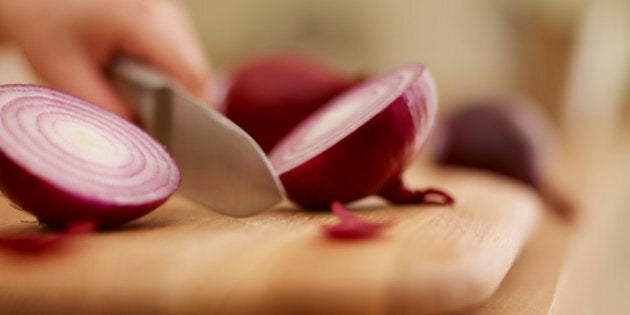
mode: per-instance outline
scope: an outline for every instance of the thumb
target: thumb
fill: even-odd
[[[103,74],[98,64],[91,59],[84,50],[79,49],[79,45],[59,45],[53,49],[49,49],[47,54],[37,53],[27,57],[44,81],[50,83],[52,87],[61,91],[88,101],[109,110],[122,117],[128,120],[132,119],[132,114],[123,101],[119,98],[111,85]]]

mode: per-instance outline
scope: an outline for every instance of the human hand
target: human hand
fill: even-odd
[[[176,79],[181,85],[194,94],[203,97],[210,70],[196,36],[190,19],[179,2],[166,0],[0,0],[0,28],[8,39],[16,42],[41,78],[55,88],[92,102],[130,119],[132,114],[115,92],[104,73],[115,57],[121,54],[137,58],[155,66]]]

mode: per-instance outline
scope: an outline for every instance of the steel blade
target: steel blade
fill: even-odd
[[[175,158],[182,172],[182,182],[179,192],[213,210],[232,216],[246,216],[255,214],[272,206],[282,200],[284,191],[265,154],[250,136],[224,116],[206,104],[171,85],[168,78],[153,69],[127,59],[117,62],[112,69],[113,80],[121,95],[134,107],[143,127],[167,148]]]
[[[206,204],[214,210],[231,215],[240,216],[251,215],[268,208],[279,202],[283,195],[280,183],[264,153],[249,135],[221,114],[194,99],[175,92],[173,99],[169,143],[166,144],[180,166],[183,178],[181,190],[186,196]]]

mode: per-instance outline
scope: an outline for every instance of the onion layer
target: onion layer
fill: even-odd
[[[284,185],[288,198],[306,208],[323,208],[335,201],[350,202],[366,196],[385,192],[384,197],[395,203],[419,203],[425,200],[421,198],[407,198],[412,193],[401,185],[400,176],[407,165],[416,155],[425,141],[434,122],[437,110],[437,100],[435,86],[429,71],[423,65],[410,65],[364,83],[342,94],[311,115],[280,141],[270,154],[270,159]],[[451,198],[442,203],[452,203]]]
[[[163,203],[174,193],[180,183],[180,172],[174,161],[164,148],[136,126],[97,106],[56,91],[32,85],[0,85],[0,190],[18,206],[34,215],[43,223],[53,226],[64,226],[79,221],[93,221],[100,227],[118,225],[142,216]]]
[[[343,207],[340,202],[333,202],[331,206],[331,210],[339,218],[339,223],[335,225],[323,225],[322,228],[325,233],[330,237],[334,239],[362,239],[374,237],[384,229],[392,224],[392,222],[383,222],[377,223],[364,220],[358,217],[352,212]]]

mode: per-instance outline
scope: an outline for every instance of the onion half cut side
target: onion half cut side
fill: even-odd
[[[437,203],[452,203],[452,198],[439,190],[421,191],[411,191],[405,188],[400,178],[401,173],[422,147],[434,123],[437,112],[437,99],[435,85],[430,72],[422,65],[409,65],[395,70],[385,75],[365,82],[347,91],[328,103],[304,120],[275,146],[270,155],[270,159],[286,190],[289,199],[306,208],[325,208],[335,201],[346,203],[371,195],[379,194],[395,203],[420,203],[430,201],[429,195],[437,195],[443,199]]]
[[[138,127],[108,111],[87,102],[47,88],[31,85],[2,85],[0,89],[0,190],[15,204],[24,210],[33,214],[45,225],[63,227],[79,221],[92,221],[99,227],[108,227],[128,222],[149,212],[166,201],[178,188],[180,181],[180,172],[175,162],[166,150]]]

